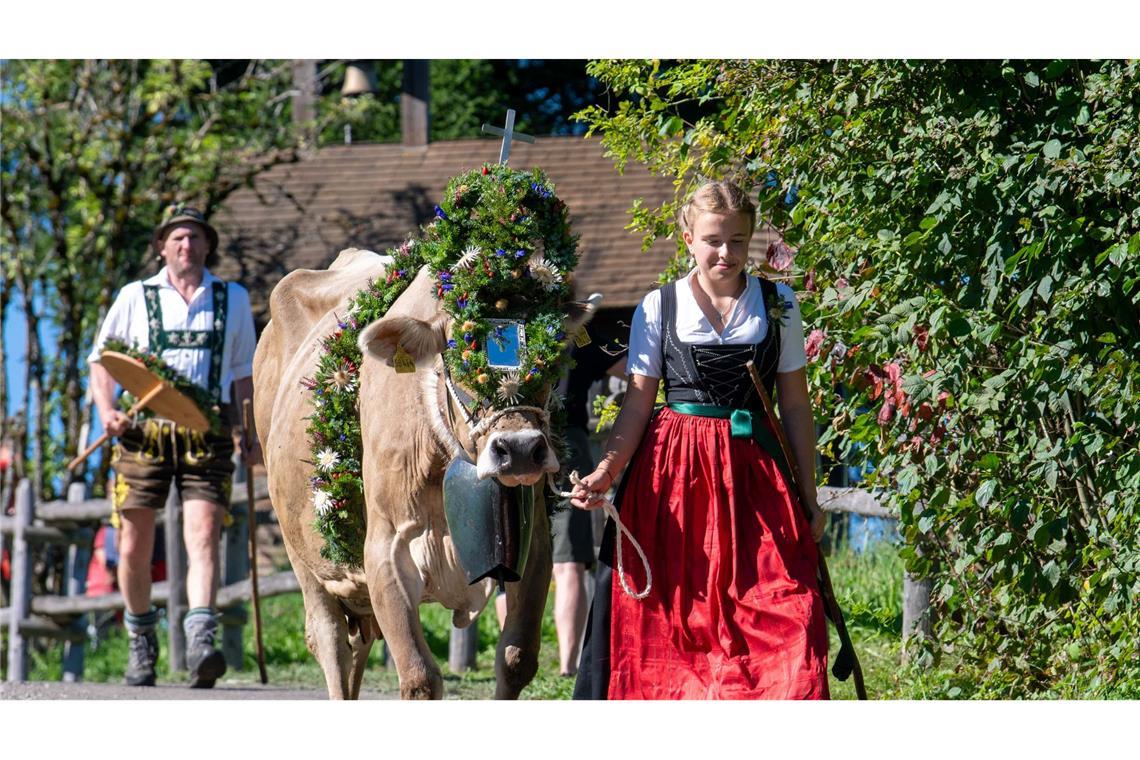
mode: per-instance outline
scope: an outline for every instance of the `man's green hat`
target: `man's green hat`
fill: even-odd
[[[214,254],[217,250],[219,238],[217,232],[206,220],[203,214],[198,210],[192,207],[180,204],[169,205],[164,211],[162,221],[155,229],[152,242],[156,249],[160,249],[167,233],[171,227],[180,223],[193,222],[203,227],[210,242],[210,254]]]

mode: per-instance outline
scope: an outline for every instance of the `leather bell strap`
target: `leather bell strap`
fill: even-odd
[[[636,600],[642,600],[648,595],[652,587],[652,575],[650,565],[642,548],[634,537],[622,522],[619,516],[615,504],[602,496],[601,501],[603,510],[614,522],[619,532],[617,538],[617,569],[622,589],[627,595]],[[645,589],[639,592],[632,589],[626,580],[624,569],[621,541],[621,533],[624,533],[638,554],[643,564],[646,574],[646,584]],[[553,474],[548,474],[548,485],[558,498],[570,499],[572,492],[558,490],[554,480]],[[569,479],[572,485],[576,486],[582,481],[576,470],[570,473]]]

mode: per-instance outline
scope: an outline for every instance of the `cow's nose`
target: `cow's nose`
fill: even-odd
[[[491,463],[497,472],[511,472],[516,466],[525,469],[529,469],[533,466],[542,466],[547,458],[548,446],[544,436],[533,436],[520,439],[503,436],[496,438],[490,445]]]
[[[497,438],[492,443],[490,447],[491,451],[491,463],[497,472],[509,469],[512,460],[511,447],[501,438]]]

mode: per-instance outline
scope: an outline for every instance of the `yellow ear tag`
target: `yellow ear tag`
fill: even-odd
[[[393,365],[397,373],[414,373],[416,369],[416,364],[412,356],[405,351],[402,346],[398,344],[393,360]]]
[[[576,346],[580,348],[587,346],[592,342],[585,326],[583,326],[574,334],[573,338]]]

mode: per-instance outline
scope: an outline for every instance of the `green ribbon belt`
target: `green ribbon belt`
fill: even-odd
[[[771,456],[784,476],[788,487],[792,488],[793,481],[789,465],[773,432],[759,421],[764,417],[756,418],[750,409],[736,409],[715,405],[682,402],[668,404],[669,409],[679,414],[724,419],[729,419],[732,438],[751,438],[765,451]]]

